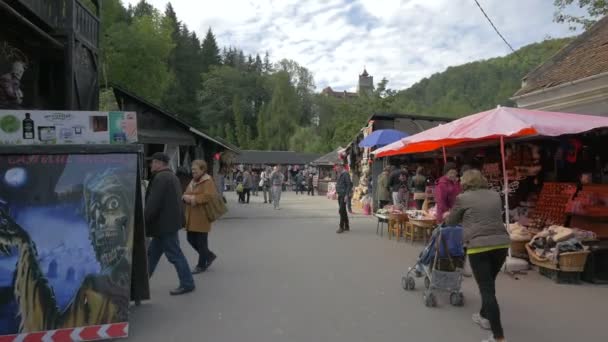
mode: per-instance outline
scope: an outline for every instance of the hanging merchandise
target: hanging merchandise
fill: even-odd
[[[568,163],[576,163],[578,158],[578,155],[581,150],[583,145],[582,144],[579,139],[577,139],[571,138],[573,139],[568,139],[568,142],[566,150],[566,156],[565,158]]]

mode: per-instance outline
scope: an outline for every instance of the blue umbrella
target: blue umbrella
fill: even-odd
[[[408,136],[408,134],[397,130],[391,129],[386,129],[382,130],[378,130],[373,132],[362,140],[359,144],[359,147],[367,148],[371,147],[388,145],[399,140]]]

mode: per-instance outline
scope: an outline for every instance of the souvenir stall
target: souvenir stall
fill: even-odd
[[[564,113],[557,113],[500,107],[493,110],[469,116],[405,139],[377,151],[378,156],[442,150],[446,158],[458,151],[469,153],[475,150],[478,164],[473,166],[480,169],[495,189],[504,195],[506,226],[513,240],[511,256],[528,258],[543,274],[561,282],[575,282],[582,278],[593,282],[608,280],[606,261],[606,229],[608,202],[604,184],[608,155],[603,150],[608,124],[608,118]]]
[[[316,170],[316,174],[314,178],[313,183],[317,190],[318,194],[323,196],[329,194],[329,184],[334,182],[333,188],[335,192],[335,183],[336,179],[335,166],[338,163],[342,162],[345,156],[343,147],[338,147],[337,149],[313,161],[311,164]]]

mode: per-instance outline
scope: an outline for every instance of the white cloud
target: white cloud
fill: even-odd
[[[273,59],[287,58],[295,60],[313,72],[319,89],[329,85],[336,89],[354,89],[360,73],[365,65],[378,83],[383,77],[388,77],[390,87],[399,89],[407,87],[423,78],[452,66],[474,61],[509,54],[509,49],[496,34],[472,0],[306,0],[235,0],[211,1],[172,0],[172,4],[180,19],[203,37],[208,27],[212,27],[220,46],[236,46],[251,54],[269,52]],[[504,35],[515,48],[543,40],[546,36],[559,37],[572,35],[567,25],[552,23],[554,9],[551,1],[543,0],[479,0],[486,11]],[[168,0],[147,0],[163,11]],[[135,5],[139,0],[126,0]]]

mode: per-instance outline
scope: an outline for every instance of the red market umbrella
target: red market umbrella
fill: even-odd
[[[504,107],[498,108],[472,115],[444,124],[405,138],[372,152],[378,157],[415,153],[426,152],[456,145],[467,142],[485,140],[498,139],[502,137],[555,136],[580,133],[603,127],[608,127],[608,117],[604,117],[566,113],[552,112]]]
[[[496,139],[500,141],[504,182],[505,208],[508,214],[508,181],[504,153],[504,138],[542,136],[556,136],[583,133],[597,128],[608,127],[608,117],[595,116],[504,107],[499,106],[495,109],[468,116],[430,129],[388,145],[373,152],[378,157],[433,151],[439,149],[443,149],[445,158],[445,148],[468,142]],[[507,224],[509,224],[509,218],[507,213]]]

